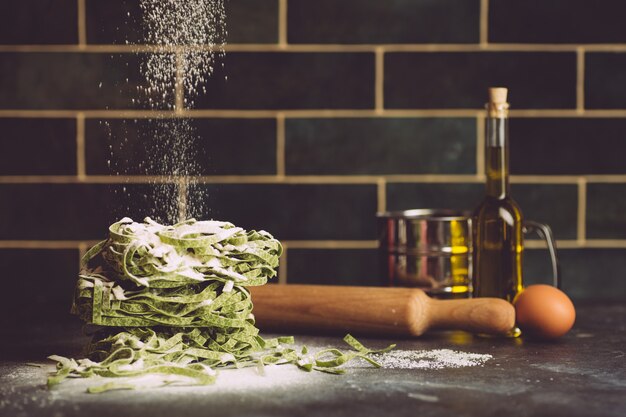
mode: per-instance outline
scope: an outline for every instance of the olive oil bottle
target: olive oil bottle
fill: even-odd
[[[472,220],[475,241],[473,259],[473,297],[497,297],[512,302],[514,298],[522,289],[523,225],[523,218],[519,205],[510,197],[508,145],[508,117],[507,88],[490,88],[489,93],[489,102],[487,106],[485,153],[486,195],[475,211]]]

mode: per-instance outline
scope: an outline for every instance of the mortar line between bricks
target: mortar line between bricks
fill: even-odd
[[[285,146],[286,148],[285,125],[285,117],[283,113],[278,113],[276,117],[276,173],[279,178],[285,178],[286,162],[286,153]]]
[[[489,10],[488,12],[489,4],[489,0],[481,0],[480,3],[479,28],[479,42],[482,47],[487,47],[488,43],[488,20]]]
[[[180,177],[177,182],[178,200],[178,218],[179,222],[187,221],[188,211],[188,180],[184,177]]]
[[[347,184],[362,184],[377,185],[381,179],[387,182],[408,183],[483,183],[485,179],[483,175],[427,174],[402,174],[397,175],[287,175],[283,177],[276,175],[224,175],[189,177],[193,179],[194,183],[205,184]],[[71,184],[80,183],[103,184],[177,184],[181,177],[169,177],[149,175],[137,175],[133,176],[125,175],[86,175],[83,179],[76,176],[50,175],[13,176],[0,176],[0,184]],[[513,184],[567,184],[576,185],[582,177],[587,183],[626,183],[626,175],[589,175],[585,176],[575,175],[552,176],[548,175],[514,175],[509,178]]]
[[[90,245],[86,242],[79,242],[78,248],[79,252],[79,259],[82,259],[85,254],[88,250],[91,245]]]
[[[160,110],[104,110],[82,109],[70,110],[66,109],[49,110],[3,109],[0,112],[0,118],[76,118],[78,113],[82,113],[86,119],[113,119],[180,118],[275,118],[280,112],[286,118],[406,118],[429,117],[452,118],[470,118],[485,117],[485,110],[477,109],[383,109],[381,113],[374,109],[359,110],[355,109],[275,110],[220,110],[184,109],[180,112]],[[576,109],[558,109],[532,110],[511,110],[509,114],[511,118],[626,118],[626,109],[604,110],[592,110],[586,109],[581,113]]]
[[[584,113],[584,101],[585,103],[584,94],[585,66],[585,51],[582,47],[577,49],[577,66],[576,105],[576,109],[578,114]]]
[[[374,88],[375,94],[375,114],[382,114],[384,111],[384,49],[379,47],[380,48],[376,48],[375,55],[375,84]]]
[[[217,48],[225,48],[226,52],[330,52],[375,52],[376,48],[384,48],[386,52],[522,52],[576,52],[580,47],[589,52],[626,52],[626,43],[618,44],[516,44],[497,43],[449,44],[303,44],[287,43],[285,38],[285,44],[277,43],[259,44],[231,43],[222,45],[186,46],[137,45],[109,44],[54,44],[48,45],[41,44],[19,45],[0,44],[0,52],[35,52],[68,53],[80,52],[97,53],[142,53],[149,52],[174,53],[178,51],[213,51]],[[285,27],[285,37],[287,31]]]
[[[278,284],[287,284],[288,280],[288,256],[289,246],[288,242],[281,242],[283,249],[283,253],[280,258],[279,262],[278,275]]]
[[[616,249],[622,249],[626,248],[626,239],[588,239],[583,242],[576,240],[571,240],[556,240],[557,250],[565,249],[563,250],[572,249],[593,249],[597,248]],[[544,240],[526,240],[524,243],[525,248],[532,249],[548,249]]]
[[[485,174],[485,115],[478,115],[476,118],[476,171],[477,175],[483,177]]]
[[[85,118],[83,113],[79,112],[76,116],[76,158],[77,176],[79,181],[83,181],[86,177],[86,153],[85,145]]]
[[[387,200],[386,191],[386,180],[383,178],[379,178],[377,181],[377,210],[380,214],[387,211],[386,206],[386,198]]]
[[[282,177],[275,175],[227,175],[223,176],[205,176],[193,177],[194,183],[204,184],[282,184],[356,184],[377,185],[380,178],[384,178],[388,181],[395,182],[452,182],[469,183],[480,182],[482,178],[466,175],[391,175],[387,176],[373,175],[326,175],[288,176]],[[88,175],[83,180],[75,176],[52,176],[0,176],[0,183],[11,184],[65,184],[82,183],[105,184],[178,184],[181,177],[171,177],[148,175],[144,176],[140,175],[131,176],[127,175]]]
[[[184,59],[183,55],[177,51],[176,56],[175,90],[174,92],[175,98],[175,106],[174,111],[177,115],[181,115],[184,111],[184,101],[185,97],[184,84]]]
[[[510,175],[510,182],[513,184],[576,184],[578,180],[579,176],[559,176],[555,175],[551,176],[531,175]]]
[[[587,207],[586,209],[587,189],[587,182],[585,178],[579,178],[578,183],[578,198],[577,221],[577,239],[580,243],[584,243],[586,239],[586,215]]]
[[[589,248],[617,248],[621,249],[622,248],[626,248],[626,240],[620,239],[587,239],[584,244],[584,247]]]
[[[288,46],[287,28],[288,22],[288,17],[287,12],[288,4],[287,0],[278,0],[278,45],[277,45],[279,49],[286,49]]]
[[[556,243],[557,249],[573,249],[584,248],[583,243],[576,240],[557,240]],[[547,245],[545,240],[530,240],[526,239],[524,242],[524,249],[547,249]]]
[[[77,19],[78,42],[78,49],[84,52],[87,48],[87,43],[86,20],[86,0],[77,0],[77,13],[78,21]]]
[[[385,110],[382,114],[373,109],[362,110],[346,109],[291,110],[218,110],[184,109],[179,112],[174,111],[146,110],[39,110],[14,109],[0,110],[0,117],[45,118],[74,118],[78,112],[82,112],[86,118],[153,118],[157,117],[165,118],[275,118],[279,113],[290,118],[318,118],[367,117],[418,117],[422,116],[431,117],[435,116],[444,117],[476,117],[480,110],[465,109],[455,110]]]

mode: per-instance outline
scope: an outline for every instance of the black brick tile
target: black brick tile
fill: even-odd
[[[0,16],[0,44],[78,44],[78,25],[77,8],[78,2],[74,0],[21,0],[17,1],[3,1]]]
[[[0,175],[76,175],[76,120],[70,119],[0,118]]]
[[[466,53],[442,52],[440,53],[385,53],[384,103],[386,108],[394,109],[425,108],[482,108],[487,99],[487,88],[494,86],[507,86],[510,90],[509,98],[513,109],[559,109],[576,108],[576,57],[574,53],[564,52],[476,52]]]
[[[377,250],[373,249],[288,249],[287,254],[288,258],[288,273],[287,280],[288,284],[350,285],[365,286],[377,286],[384,285],[384,281],[379,275]]]
[[[210,209],[200,213],[192,212],[195,218],[212,218],[228,221],[247,229],[263,229],[271,233],[277,238],[283,240],[355,240],[376,238],[376,220],[375,216],[377,204],[376,185],[294,184],[224,184],[220,185],[199,185],[191,187],[190,200],[203,200]]]
[[[621,109],[626,108],[626,53],[585,53],[585,107],[592,109]]]
[[[107,237],[109,225],[123,217],[128,216],[139,222],[147,215],[162,221],[173,221],[176,213],[168,217],[168,208],[177,206],[177,195],[173,186],[165,185],[140,185],[136,184],[118,185],[90,184],[0,184],[0,217],[12,220],[4,223],[0,231],[0,239],[13,240],[95,240]]]
[[[196,175],[271,175],[276,173],[276,119],[223,119],[128,119],[86,120],[86,141],[87,173],[91,174],[168,175],[184,173]]]
[[[576,235],[577,203],[577,189],[576,185],[528,184],[513,184],[511,188],[511,195],[519,204],[526,219],[547,223],[552,229],[557,239],[574,239]],[[418,208],[443,208],[463,210],[472,212],[482,200],[484,193],[484,188],[482,184],[443,183],[439,184],[435,183],[414,184],[410,183],[388,183],[387,188],[387,208],[391,211]],[[537,238],[533,235],[528,238]]]
[[[594,118],[521,118],[510,120],[510,161],[512,174],[529,175],[551,175],[622,174],[626,173],[626,167],[623,156],[626,152],[626,141],[622,135],[626,129],[626,119]]]
[[[510,121],[511,173],[523,175],[549,175],[622,174],[626,173],[626,166],[623,156],[626,151],[626,142],[621,134],[626,130],[626,119],[584,118],[579,119],[567,118],[557,119],[547,118],[527,119],[523,118]]]
[[[227,40],[230,43],[250,43],[255,44],[276,43],[278,40],[278,0],[237,0],[237,1],[226,1],[226,17],[228,33]]]
[[[141,44],[144,40],[142,25],[142,18],[140,5],[140,0],[86,0],[86,7],[85,14],[86,20],[87,44],[126,44],[127,42],[131,44]]]
[[[346,118],[325,119],[286,119],[286,173],[296,175],[391,174],[471,174],[476,172],[476,119],[434,118]]]
[[[604,0],[600,2],[595,2],[591,8],[587,0],[553,0],[549,1],[537,0],[516,1],[506,0],[490,0],[489,5],[489,42],[500,43],[620,43],[626,42],[626,28],[623,23],[623,17],[626,12],[626,4],[620,0]]]
[[[577,185],[567,184],[513,184],[511,188],[512,196],[521,208],[525,219],[532,220],[548,224],[551,227],[556,239],[576,239],[577,235],[577,223],[578,189]],[[538,239],[537,235],[528,235],[528,238]]]
[[[75,283],[77,278],[79,257],[78,250],[64,249],[47,250],[41,249],[0,249],[0,262],[3,266],[3,291],[7,294],[0,306],[0,327],[14,328],[31,325],[49,325],[71,321],[70,310]]]
[[[405,210],[417,208],[428,208],[457,209],[471,212],[482,200],[484,193],[484,184],[460,183],[388,183],[386,191],[387,193],[387,209],[390,211]]]
[[[542,284],[553,285],[553,275],[551,259],[549,251],[546,249],[538,249],[525,247],[523,255],[523,282],[524,286]],[[565,258],[565,252],[571,251],[568,249],[559,249],[557,244],[556,254],[559,260],[560,270],[560,279],[563,279],[563,261]],[[570,275],[571,271],[567,271],[565,275]]]
[[[426,0],[398,0],[391,2],[372,0],[319,0],[315,1],[305,0],[290,0],[288,7],[288,42],[293,43],[320,44],[396,43],[478,43],[480,2],[476,0],[440,0],[435,2]]]
[[[139,4],[139,0],[87,0],[86,16],[87,20],[87,37],[88,43],[99,44],[125,44],[127,41],[132,44],[142,44],[146,42],[142,26],[143,17]],[[225,2],[226,12],[226,22],[228,33],[226,40],[229,43],[276,43],[278,36],[278,0],[238,0]]]
[[[626,270],[626,249],[591,249],[564,249],[558,250],[558,256],[561,264],[562,288],[574,301],[623,301],[626,297],[626,282],[623,271]],[[547,250],[525,250],[525,259],[524,278],[525,284],[542,283],[551,283],[551,269]]]
[[[137,87],[146,85],[140,71],[141,54],[117,54],[113,55],[96,53],[0,53],[0,109],[122,109],[147,108],[147,96],[138,92]],[[164,99],[160,98],[156,103],[162,103]],[[164,100],[171,104],[173,100]]]
[[[586,232],[587,238],[594,239],[626,239],[626,204],[626,184],[616,183],[612,184],[591,183],[587,185],[587,195]]]
[[[223,109],[365,109],[374,107],[374,53],[240,53],[234,52],[227,54],[224,60],[224,68],[217,66],[215,73],[208,81],[206,87],[207,93],[202,95],[195,100],[198,108]]]

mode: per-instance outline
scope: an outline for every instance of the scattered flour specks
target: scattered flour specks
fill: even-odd
[[[477,366],[481,366],[494,357],[489,354],[480,354],[463,352],[446,349],[437,349],[435,350],[394,350],[386,353],[373,355],[372,357],[381,364],[383,368],[398,369],[435,369],[456,368]]]
[[[126,85],[119,86],[121,91],[137,89],[133,103],[140,107],[155,110],[175,110],[181,112],[193,108],[197,97],[207,94],[207,83],[218,65],[224,66],[225,47],[227,36],[225,0],[138,0],[140,16],[128,14],[127,24],[133,25],[140,22],[142,31],[138,39],[127,39],[126,44],[135,45],[139,60],[140,79],[126,79]],[[111,174],[125,176],[144,175],[152,177],[149,194],[134,187],[114,188],[118,203],[111,208],[114,217],[121,218],[138,209],[163,223],[174,223],[192,217],[205,217],[208,210],[208,191],[199,187],[189,191],[210,166],[211,155],[207,151],[213,147],[202,144],[201,140],[221,141],[220,134],[206,131],[200,136],[192,119],[185,117],[171,117],[167,113],[155,114],[153,119],[121,119],[114,122],[101,121],[109,136],[109,159],[107,163]],[[146,53],[145,45],[151,45],[150,53]]]
[[[142,71],[149,85],[146,92],[157,100],[149,99],[151,107],[167,105],[167,100],[174,95],[176,84],[185,89],[184,102],[185,106],[193,106],[193,98],[201,92],[206,93],[204,85],[213,72],[217,57],[222,59],[225,54],[224,46],[226,42],[226,17],[224,0],[140,0],[139,4],[143,13],[144,43],[155,45],[158,52],[147,55]],[[179,80],[175,79],[174,74],[178,74]],[[172,51],[178,51],[175,55]]]

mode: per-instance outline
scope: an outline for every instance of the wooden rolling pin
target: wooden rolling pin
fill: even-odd
[[[503,335],[513,328],[515,321],[515,314],[513,306],[504,300],[493,298],[485,298],[450,300],[438,300],[432,299],[419,289],[403,288],[308,285],[268,285],[257,287],[251,287],[253,310],[257,325],[263,331],[288,331],[322,333],[350,333],[373,336],[419,336],[429,329],[463,330],[476,333]]]

